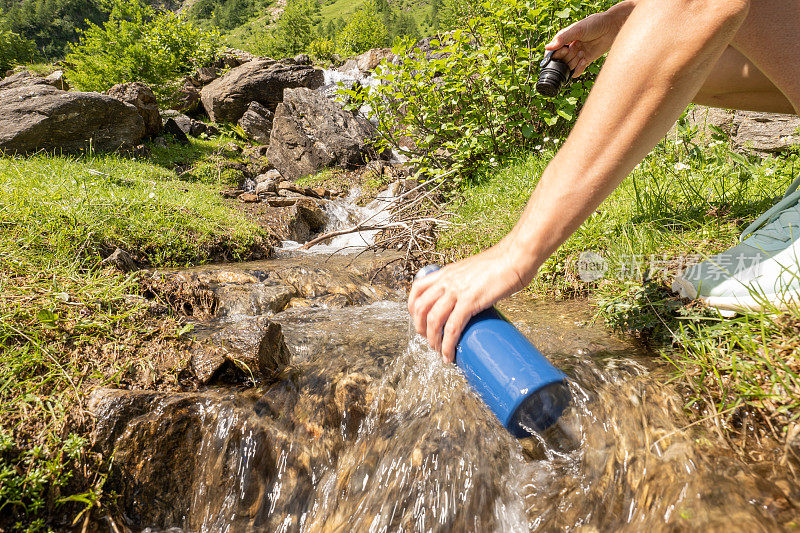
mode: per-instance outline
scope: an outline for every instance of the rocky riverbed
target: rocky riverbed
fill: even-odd
[[[521,441],[513,440],[474,394],[456,367],[445,364],[409,332],[402,272],[388,255],[334,256],[280,254],[271,261],[158,273],[209,288],[216,302],[207,315],[194,319],[199,346],[190,363],[205,384],[185,392],[98,390],[90,403],[97,422],[94,437],[97,449],[115,458],[106,488],[120,495],[107,523],[134,531],[381,531],[676,530],[778,530],[794,521],[798,491],[787,470],[774,461],[782,451],[765,447],[763,463],[746,465],[706,424],[689,424],[679,393],[669,385],[665,368],[629,340],[613,337],[593,323],[585,302],[536,303],[520,295],[503,304],[503,309],[550,359],[569,374],[574,401],[560,423],[543,435]]]

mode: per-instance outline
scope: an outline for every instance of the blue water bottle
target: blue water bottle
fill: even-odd
[[[518,438],[530,436],[533,431],[541,432],[556,422],[571,400],[565,374],[553,366],[532,344],[528,339],[495,308],[491,307],[472,317],[462,333],[457,345],[455,361],[473,388],[511,434]],[[419,270],[414,280],[419,279],[439,269],[438,265],[429,265]]]

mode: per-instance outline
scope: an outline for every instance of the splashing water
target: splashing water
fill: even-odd
[[[399,200],[396,189],[391,187],[378,193],[377,197],[365,206],[361,206],[357,203],[361,196],[361,190],[357,187],[352,189],[346,197],[329,201],[325,206],[325,211],[327,218],[324,233],[341,230],[353,227],[360,223],[366,228],[372,226],[381,226],[389,222],[391,218],[391,208],[396,205]],[[282,241],[282,251],[299,251],[317,254],[354,253],[360,252],[374,244],[376,236],[380,233],[382,229],[365,229],[333,237],[328,241],[310,247],[306,250],[301,248],[301,244],[294,241]]]
[[[794,514],[793,504],[774,483],[784,474],[776,463],[769,480],[738,460],[723,442],[687,420],[678,394],[666,382],[664,371],[630,342],[610,337],[601,329],[586,325],[587,308],[578,302],[535,304],[516,298],[502,309],[570,377],[574,403],[557,424],[542,435],[519,441],[512,438],[472,392],[455,365],[446,365],[416,337],[408,338],[408,317],[402,303],[386,302],[342,309],[293,309],[277,315],[294,355],[293,366],[284,379],[267,387],[242,391],[214,390],[192,395],[167,395],[157,401],[157,407],[128,423],[126,434],[147,440],[148,428],[180,425],[180,414],[190,409],[194,438],[181,440],[189,456],[183,464],[173,458],[169,468],[188,473],[187,497],[174,500],[172,518],[145,512],[131,525],[163,527],[177,526],[189,531],[511,531],[776,530]],[[121,460],[131,453],[124,436],[117,442]]]

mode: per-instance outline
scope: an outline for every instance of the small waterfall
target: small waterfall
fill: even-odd
[[[376,198],[365,206],[357,205],[362,193],[360,188],[353,188],[346,197],[332,200],[327,203],[325,207],[327,218],[326,226],[322,233],[327,233],[354,227],[360,223],[367,227],[381,226],[387,224],[390,220],[392,212],[392,207],[396,205],[400,198],[395,185],[379,193]],[[373,245],[377,236],[383,230],[379,229],[366,229],[345,234],[334,237],[327,242],[315,245],[307,249],[303,249],[301,244],[294,241],[283,241],[281,250],[323,254],[342,253],[357,253]]]

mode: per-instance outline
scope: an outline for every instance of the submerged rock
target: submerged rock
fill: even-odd
[[[278,375],[290,362],[291,355],[283,337],[281,326],[262,316],[256,317],[237,317],[233,319],[197,328],[201,341],[192,357],[191,368],[200,381],[205,383],[209,382],[222,367],[227,360],[258,382],[274,380]]]

